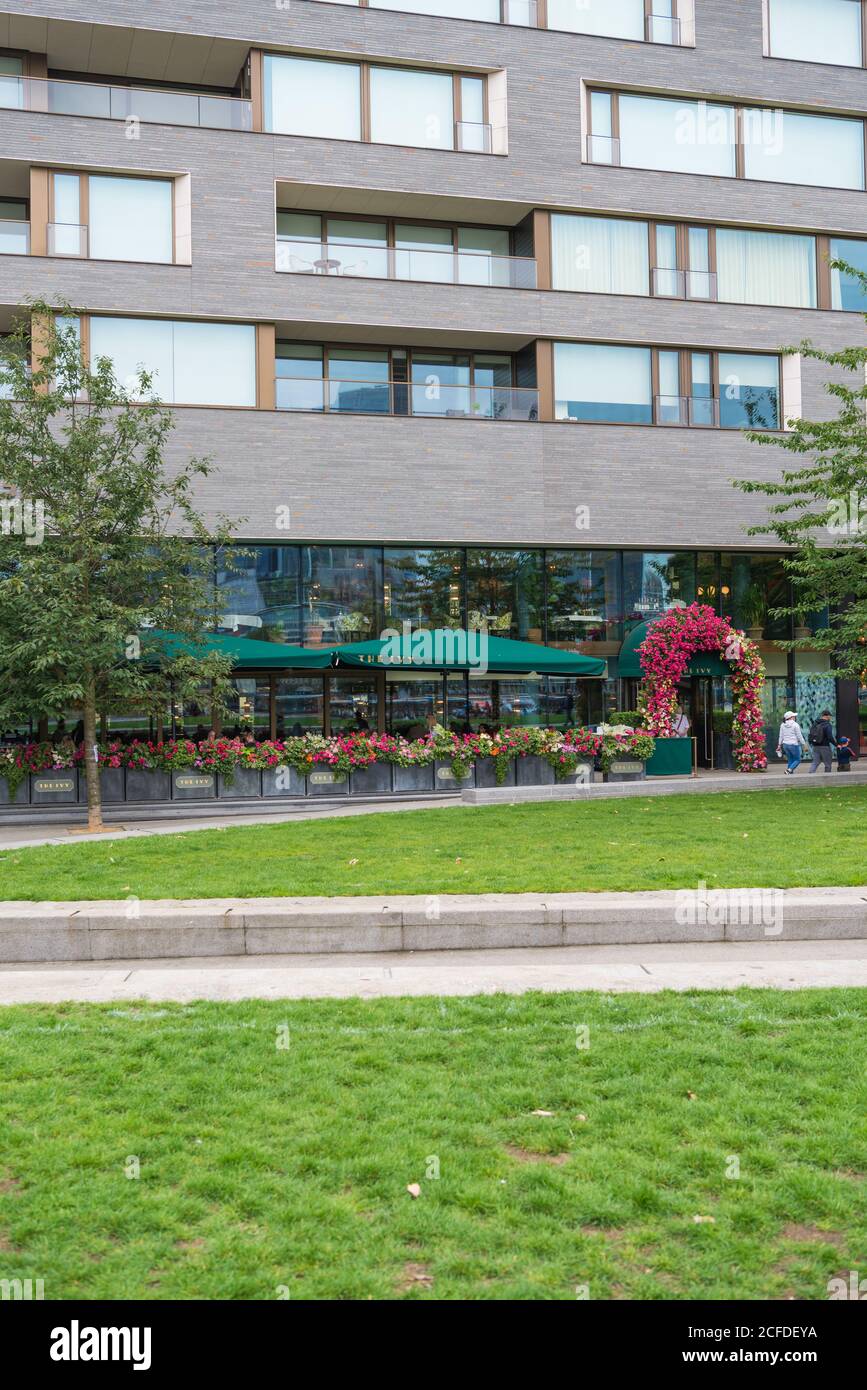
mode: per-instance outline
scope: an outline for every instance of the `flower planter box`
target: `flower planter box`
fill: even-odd
[[[168,772],[128,768],[126,774],[126,798],[128,802],[142,801],[144,802],[167,801],[171,800],[171,777]]]
[[[28,805],[30,798],[29,777],[25,776],[22,782],[18,785],[14,798],[10,798],[10,790],[9,785],[5,779],[0,779],[0,806],[19,805]]]
[[[517,786],[553,785],[556,781],[554,770],[548,762],[539,755],[528,754],[517,758]]]
[[[432,764],[402,767],[395,765],[393,769],[393,789],[396,793],[423,792],[431,792],[434,788],[434,769]]]
[[[344,796],[349,794],[349,774],[324,767],[314,765],[307,777],[307,793],[308,797],[327,796]]]
[[[471,764],[464,778],[456,778],[450,762],[437,760],[434,765],[435,771],[435,790],[442,791],[461,790],[475,786],[475,765]]]
[[[287,764],[267,769],[262,772],[262,794],[265,798],[298,797],[305,797],[305,778],[292,766]]]
[[[183,769],[172,772],[172,800],[193,800],[214,799],[216,795],[216,773],[193,769]]]
[[[389,794],[392,790],[392,769],[389,763],[373,763],[367,767],[354,769],[350,776],[350,786],[351,794],[355,796],[378,795]]]
[[[639,759],[623,757],[612,762],[605,776],[605,781],[614,783],[646,780],[646,763]]]
[[[31,777],[31,805],[57,805],[75,803],[77,799],[78,787],[78,774],[76,770],[36,774]]]
[[[123,803],[126,799],[124,768],[101,768],[100,773],[101,797],[103,805]],[[79,776],[79,782],[78,801],[83,804],[87,804],[87,795],[86,772],[82,770]]]
[[[218,775],[217,795],[221,798],[259,798],[262,794],[262,775],[259,770],[247,768],[236,768],[233,778],[229,781],[222,775]]]
[[[495,788],[499,786],[515,786],[517,777],[516,766],[516,759],[512,758],[508,760],[505,780],[499,784],[496,779],[496,764],[498,760],[491,758],[482,758],[475,765],[475,785],[479,788]]]

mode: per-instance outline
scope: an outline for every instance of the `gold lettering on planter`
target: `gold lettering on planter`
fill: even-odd
[[[181,789],[194,788],[213,788],[213,775],[202,775],[198,776],[192,775],[176,774],[176,786]]]
[[[320,785],[331,785],[344,783],[346,779],[345,774],[341,773],[336,774],[331,772],[314,772],[309,775],[309,780],[311,784]]]
[[[453,781],[458,780],[451,768],[439,768],[436,775],[439,780],[448,781]],[[459,780],[468,780],[472,774],[473,769],[471,766],[466,773],[466,777]]]
[[[73,791],[75,788],[75,783],[73,779],[36,779],[34,782],[34,791],[38,793],[44,793],[68,791]]]
[[[643,773],[645,764],[638,761],[623,761],[621,762],[612,762],[610,769],[610,773],[621,774]]]

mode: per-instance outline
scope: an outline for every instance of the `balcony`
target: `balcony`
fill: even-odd
[[[493,127],[489,124],[473,122],[460,121],[455,123],[455,149],[460,152],[470,152],[488,154],[493,153]]]
[[[535,289],[537,284],[537,261],[531,258],[492,255],[483,252],[424,250],[378,246],[367,243],[311,241],[277,236],[275,263],[277,272],[337,277],[368,278],[519,289]]]
[[[464,385],[455,386],[429,381],[422,384],[384,380],[312,379],[308,377],[279,376],[276,380],[276,406],[278,410],[386,416],[513,421],[538,421],[540,395],[536,389],[511,387]]]
[[[715,272],[696,270],[686,271],[663,267],[652,267],[652,290],[654,296],[702,301],[716,301],[718,296],[717,291],[717,276]]]
[[[88,227],[82,225],[66,223],[48,223],[47,228],[47,255],[52,256],[59,256],[79,258],[88,258]]]
[[[621,162],[620,145],[620,138],[604,135],[587,134],[585,143],[586,155],[586,162],[592,164],[614,166],[619,166]]]
[[[30,234],[30,225],[28,221],[21,221],[0,219],[0,254],[12,254],[25,255],[29,254]]]
[[[10,76],[0,76],[0,108],[117,120],[240,131],[252,131],[252,102],[237,98],[155,88],[117,86],[86,82]]]
[[[682,21],[678,18],[667,15],[659,15],[651,13],[646,16],[645,23],[646,38],[647,42],[672,46],[683,46],[685,41],[685,27]]]
[[[654,416],[656,425],[669,425],[702,428],[718,428],[720,424],[719,400],[707,397],[659,395],[654,398]]]

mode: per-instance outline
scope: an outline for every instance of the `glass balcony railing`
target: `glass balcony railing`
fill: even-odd
[[[603,135],[587,134],[586,139],[586,162],[603,165],[619,166],[621,161],[619,138]]]
[[[299,274],[416,281],[509,288],[535,289],[537,282],[537,262],[531,258],[494,255],[476,251],[421,250],[378,246],[368,243],[328,242],[277,237],[275,263],[277,271]]]
[[[488,154],[493,153],[493,130],[490,124],[462,121],[455,123],[455,149],[461,152],[472,152]]]
[[[503,22],[510,25],[521,27],[538,27],[538,7],[537,0],[503,0]]]
[[[655,399],[655,422],[659,425],[672,425],[709,428],[718,427],[720,423],[719,402],[714,398],[702,396],[657,395]]]
[[[502,386],[450,385],[429,380],[424,383],[404,383],[386,380],[313,379],[280,375],[276,380],[276,407],[281,410],[314,412],[516,421],[538,421],[538,390]]]
[[[47,251],[49,256],[65,256],[79,258],[86,258],[88,254],[88,228],[82,225],[65,223],[49,223],[47,227]]]
[[[675,17],[650,13],[646,17],[646,38],[648,42],[676,46],[681,46],[684,42],[682,21]]]
[[[155,88],[141,88],[52,79],[0,76],[0,108],[29,110],[58,114],[150,123],[245,131],[252,131],[252,102],[243,99]]]
[[[717,276],[715,272],[696,270],[686,271],[663,267],[654,267],[652,272],[653,284],[653,294],[658,297],[683,298],[695,300],[717,301]]]
[[[30,228],[29,222],[0,219],[0,254],[29,254]]]

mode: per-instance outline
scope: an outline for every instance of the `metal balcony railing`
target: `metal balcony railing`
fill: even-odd
[[[586,162],[603,165],[619,166],[621,161],[619,138],[602,135],[588,134],[586,138]]]
[[[277,271],[310,275],[415,281],[508,288],[535,289],[537,284],[537,261],[532,258],[492,255],[476,251],[429,250],[375,246],[368,243],[333,242],[276,237],[275,265]]]
[[[245,131],[252,131],[252,102],[242,99],[157,88],[129,87],[86,82],[10,76],[0,76],[0,107],[58,114],[150,123]]]
[[[29,254],[30,226],[29,222],[0,219],[0,254]]]
[[[654,398],[654,418],[656,424],[709,428],[718,427],[720,422],[719,411],[719,402],[715,398],[700,396],[658,395]]]
[[[49,223],[47,227],[47,251],[49,256],[64,256],[78,258],[88,258],[88,226],[66,223]]]
[[[685,271],[668,267],[654,267],[652,271],[653,296],[710,301],[717,301],[717,276],[715,272],[693,270]]]
[[[447,385],[433,380],[432,375],[425,383],[404,383],[391,380],[312,378],[278,376],[276,380],[276,409],[295,411],[407,416],[512,421],[538,421],[538,390],[527,388]]]

